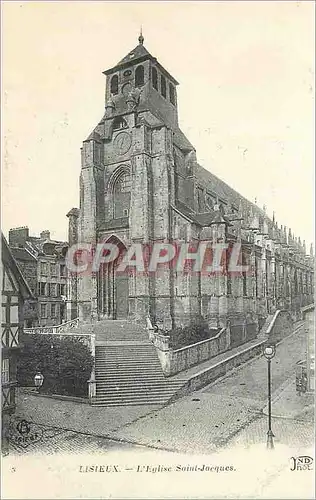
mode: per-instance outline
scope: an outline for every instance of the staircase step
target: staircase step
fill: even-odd
[[[183,384],[181,380],[172,380],[164,376],[158,356],[155,348],[148,338],[148,332],[143,323],[139,324],[126,320],[103,320],[93,325],[93,330],[96,335],[96,355],[95,362],[96,384],[96,396],[92,404],[99,407],[134,405],[165,405]]]
[[[105,397],[96,397],[95,401],[98,402],[104,402],[102,403],[111,402],[123,403],[126,402],[133,402],[137,404],[141,402],[155,402],[159,401],[160,402],[168,401],[171,397],[164,397],[158,396],[149,398],[149,397],[145,395],[142,397],[137,397],[133,398],[129,396],[130,397],[116,397],[112,395],[107,398]]]
[[[158,358],[154,359],[150,359],[149,356],[147,357],[131,358],[129,359],[125,357],[123,358],[115,358],[108,356],[103,357],[103,359],[99,354],[96,358],[96,361],[102,363],[114,363],[112,364],[119,363],[123,363],[136,364],[140,364],[140,361],[145,364],[154,363],[158,366],[160,366]]]
[[[147,380],[150,381],[161,381],[166,383],[166,379],[162,376],[158,376],[154,371],[148,374],[142,373],[136,373],[133,371],[129,372],[126,372],[118,374],[111,373],[102,372],[104,373],[97,373],[96,378],[97,381],[103,379],[115,381],[120,380],[131,380],[134,384],[136,379],[143,382]]]
[[[118,370],[122,371],[130,369],[137,371],[144,371],[144,372],[148,370],[158,371],[159,370],[159,366],[151,364],[146,364],[142,365],[135,363],[136,364],[128,363],[130,364],[122,363],[118,363],[112,364],[108,363],[104,362],[106,363],[96,363],[96,366],[101,370],[111,370],[113,371]]]
[[[156,373],[156,371],[154,370],[146,372],[131,370],[119,371],[119,374],[117,371],[113,371],[101,370],[103,371],[96,370],[97,375],[96,376],[96,377],[101,376],[109,378],[116,379],[116,377],[135,378],[135,377],[148,378],[165,380],[164,376]]]
[[[134,385],[118,383],[119,384],[104,385],[97,387],[97,393],[101,391],[109,393],[119,394],[122,392],[127,391],[131,394],[144,391],[150,393],[151,391],[156,392],[154,391],[176,390],[183,385],[172,385],[164,387],[159,385],[153,386],[145,386],[141,388],[143,389],[138,388]]]
[[[173,393],[176,390],[182,386],[178,386],[174,385],[175,386],[163,387],[159,386],[151,387],[143,387],[142,389],[138,389],[132,388],[132,392],[130,387],[119,385],[117,386],[103,386],[97,387],[97,395],[102,393],[107,394],[122,394],[127,392],[135,394],[139,394],[146,393],[154,394],[157,392],[161,393],[165,392],[169,392]]]
[[[92,403],[92,406],[97,407],[113,407],[132,406],[161,406],[166,404],[166,402],[164,401],[152,401],[134,402],[130,402],[124,401],[126,402],[96,402]]]

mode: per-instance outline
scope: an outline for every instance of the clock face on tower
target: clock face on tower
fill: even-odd
[[[121,132],[115,137],[114,141],[114,145],[116,152],[120,155],[122,155],[126,153],[129,149],[131,145],[131,137],[129,133],[127,132]]]

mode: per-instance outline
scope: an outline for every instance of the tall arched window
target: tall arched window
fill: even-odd
[[[152,67],[152,73],[151,71],[152,80],[152,84],[154,89],[158,90],[158,75],[157,71],[155,67]]]
[[[116,75],[114,75],[111,79],[110,89],[112,94],[118,94],[118,76]]]
[[[131,177],[129,171],[124,171],[116,178],[113,188],[113,203],[114,219],[125,217],[129,215],[130,204],[131,188]]]
[[[140,87],[144,85],[144,67],[141,65],[137,67],[135,73],[135,85],[136,87]]]
[[[174,106],[175,104],[175,89],[174,87],[170,82],[169,87],[169,97],[170,101]]]
[[[161,77],[161,92],[162,96],[166,98],[166,80],[164,76],[162,74]]]

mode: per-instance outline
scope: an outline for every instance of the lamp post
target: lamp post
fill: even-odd
[[[44,377],[41,372],[37,372],[34,377],[34,380],[35,386],[37,389],[38,394],[40,391],[40,387],[42,386],[44,379]]]
[[[266,344],[263,349],[263,353],[268,362],[268,421],[267,444],[267,448],[269,449],[273,449],[274,447],[273,439],[274,435],[272,431],[271,424],[271,359],[275,356],[276,350],[275,345],[273,344]]]

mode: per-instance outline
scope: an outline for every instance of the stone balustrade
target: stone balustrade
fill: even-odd
[[[156,348],[157,352],[163,371],[166,376],[170,376],[185,370],[193,366],[208,360],[230,348],[230,328],[229,326],[222,328],[218,334],[212,338],[204,340],[186,347],[174,350],[170,346],[170,337],[166,335],[163,335],[156,331],[151,323],[149,318],[147,318],[147,326],[149,333],[149,338],[153,343]]]
[[[79,324],[79,318],[75,318],[75,319],[63,323],[59,325],[49,326],[41,326],[30,328],[25,328],[23,329],[24,333],[29,334],[49,334],[68,333],[66,332],[71,331],[74,329],[78,328]]]

